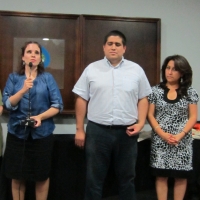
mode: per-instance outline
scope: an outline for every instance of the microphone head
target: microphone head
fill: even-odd
[[[31,69],[33,65],[32,62],[29,62],[29,66]]]

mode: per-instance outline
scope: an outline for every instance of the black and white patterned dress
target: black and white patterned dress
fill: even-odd
[[[173,177],[177,177],[184,178],[188,177],[189,173],[192,169],[192,135],[191,131],[181,140],[177,146],[167,144],[159,135],[152,131],[152,135],[151,139],[152,141],[151,146],[150,167],[151,165],[153,175],[158,176]],[[197,92],[191,87],[188,88],[188,96],[181,98],[177,95],[177,98],[174,100],[169,100],[167,97],[168,89],[164,90],[159,85],[155,85],[157,86],[152,87],[152,92],[148,98],[150,103],[155,104],[155,117],[160,126],[164,131],[175,135],[181,132],[184,128],[188,120],[189,104],[197,104],[199,98]]]

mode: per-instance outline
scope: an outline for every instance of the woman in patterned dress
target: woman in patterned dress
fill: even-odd
[[[168,177],[174,177],[174,200],[183,200],[185,194],[187,183],[187,179],[191,172],[192,168],[192,135],[191,130],[197,119],[197,103],[199,99],[196,90],[191,87],[192,83],[192,70],[190,65],[184,57],[179,55],[174,55],[166,58],[162,66],[162,82],[152,88],[152,92],[149,96],[149,103],[148,120],[153,130],[152,137],[150,163],[153,175],[156,176],[156,189],[158,200],[167,200],[168,188]]]

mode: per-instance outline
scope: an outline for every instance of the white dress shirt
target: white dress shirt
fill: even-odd
[[[88,120],[101,124],[106,125],[128,125],[132,124],[136,122],[138,118],[138,110],[137,108],[138,100],[143,98],[147,96],[151,93],[151,88],[143,69],[137,64],[131,61],[122,58],[121,62],[117,66],[113,67],[105,57],[104,59],[94,62],[88,65],[75,85],[72,91],[84,99],[88,101],[88,112],[87,114]]]

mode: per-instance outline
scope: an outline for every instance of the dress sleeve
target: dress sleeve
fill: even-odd
[[[153,87],[152,88],[152,92],[153,93],[149,94],[148,99],[149,103],[154,104],[156,104],[156,92],[157,88],[155,86]]]
[[[198,100],[199,102],[199,97],[197,92],[194,88],[190,87],[188,90],[188,97],[187,98],[189,103],[192,104],[197,104]]]

